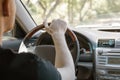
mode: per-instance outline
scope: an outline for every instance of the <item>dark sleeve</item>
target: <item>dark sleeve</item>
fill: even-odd
[[[0,67],[0,71],[4,72],[6,74],[3,74],[4,78],[8,78],[8,80],[10,79],[13,80],[61,80],[61,76],[59,72],[57,70],[50,62],[43,59],[38,58],[37,56],[31,53],[23,53],[19,54],[15,53],[8,49],[4,49],[0,48]],[[4,67],[1,68],[1,66],[2,66]],[[8,75],[8,76],[6,75],[7,73]]]
[[[18,55],[17,55],[15,59],[13,61],[11,65],[12,69],[13,72],[14,70],[14,75],[15,75],[21,78],[21,80],[26,77],[27,78],[23,80],[61,80],[61,76],[59,72],[57,70],[53,65],[53,64],[48,61],[47,61],[43,59],[41,59],[35,55],[30,53],[22,53]],[[22,78],[23,77],[19,75],[23,74],[26,75]],[[17,73],[18,75],[15,74]]]
[[[8,67],[13,59],[14,59],[15,55],[16,54],[9,49],[4,49],[0,47],[0,66]]]
[[[18,76],[20,80],[61,80],[61,76],[60,74],[54,66],[50,62],[43,59],[41,59],[35,55],[30,53],[22,53],[18,55],[17,55],[15,59],[13,61],[11,65],[12,70],[15,76]],[[26,79],[23,78],[27,77],[26,78]],[[22,75],[24,76],[19,76]]]
[[[15,53],[9,49],[4,49],[0,48],[0,72],[3,71],[1,72],[5,74],[2,74],[2,76],[3,78],[7,78],[6,80],[8,79],[9,80],[9,79],[12,80],[61,80],[61,76],[60,74],[54,66],[50,62],[43,59],[38,58],[37,56],[31,53],[21,53],[19,54]],[[1,77],[0,80],[2,80]],[[6,79],[4,79],[2,79],[4,80]]]
[[[1,77],[0,75],[0,80],[6,80],[5,77],[6,79],[9,68],[10,65],[15,56],[14,52],[13,52],[9,49],[4,49],[0,47],[0,73]]]
[[[40,80],[61,80],[61,76],[59,72],[57,70],[53,65],[53,64],[48,61],[44,60],[41,59],[39,62],[39,66],[38,71],[40,72],[38,72],[40,75]]]

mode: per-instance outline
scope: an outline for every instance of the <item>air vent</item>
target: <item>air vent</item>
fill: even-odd
[[[98,64],[103,65],[107,64],[106,63],[106,57],[105,57],[101,56],[103,57],[98,57]]]

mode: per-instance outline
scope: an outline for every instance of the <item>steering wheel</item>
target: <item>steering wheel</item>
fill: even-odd
[[[52,57],[51,59],[53,60],[51,61],[54,64],[54,61],[55,59],[54,60],[52,58],[55,58],[55,54],[53,55],[53,53],[55,53],[55,48],[54,45],[40,45],[40,39],[41,39],[41,36],[38,37],[36,38],[32,38],[35,35],[35,33],[39,31],[44,29],[44,25],[42,24],[34,28],[27,34],[23,40],[20,46],[20,48],[19,48],[19,52],[29,52],[29,51],[32,51],[32,53],[34,53],[34,54],[39,54],[40,57],[42,57],[43,56],[43,58],[46,58],[46,59]],[[73,58],[74,64],[75,64],[75,67],[77,66],[77,63],[79,58],[79,43],[77,38],[73,31],[70,30],[69,28],[67,29],[66,33],[71,38],[72,42],[70,42],[70,44],[72,44],[72,48],[69,48],[71,52]],[[69,43],[68,43],[68,47],[70,47],[71,45],[69,45]],[[50,23],[48,25],[50,25]],[[49,61],[50,59],[48,59]],[[43,37],[42,40],[44,37]],[[54,57],[51,56],[54,56]],[[43,32],[45,32],[43,31]],[[50,53],[48,54],[48,53]],[[52,55],[51,54],[52,54]],[[47,57],[47,58],[46,58]]]

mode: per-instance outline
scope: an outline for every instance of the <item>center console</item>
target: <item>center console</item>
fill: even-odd
[[[95,53],[96,53],[95,56],[95,62],[96,76],[96,80],[120,80],[120,48],[116,47],[116,41],[113,39],[101,39],[99,40],[98,41],[98,48],[96,48]]]

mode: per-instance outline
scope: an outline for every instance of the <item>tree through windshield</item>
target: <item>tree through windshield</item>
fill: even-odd
[[[30,13],[37,24],[39,24],[46,18],[47,18],[49,22],[50,21],[53,19],[60,18],[64,20],[68,21],[68,23],[74,26],[76,26],[76,25],[85,23],[85,24],[92,21],[92,22],[96,21],[97,22],[101,21],[99,22],[105,21],[110,22],[111,19],[116,21],[116,19],[118,23],[119,22],[120,10],[120,1],[118,0],[21,0],[27,8]]]

